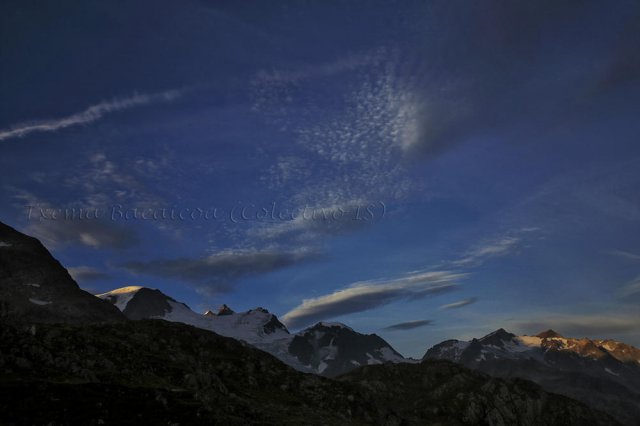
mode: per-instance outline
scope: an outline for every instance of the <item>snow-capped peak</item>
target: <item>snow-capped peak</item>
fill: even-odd
[[[543,338],[562,338],[564,337],[552,329],[549,329],[536,335],[536,337]]]
[[[102,294],[98,294],[97,297],[108,301],[114,304],[120,311],[124,311],[126,307],[129,302],[135,295],[139,290],[143,288],[142,286],[126,286],[121,288],[115,289],[108,292]]]
[[[352,331],[354,331],[352,328],[342,323],[338,322],[320,322],[310,328],[318,328],[322,327],[327,328],[337,328],[344,329]]]

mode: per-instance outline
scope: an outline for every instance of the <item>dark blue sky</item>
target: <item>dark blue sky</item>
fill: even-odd
[[[262,305],[281,316],[294,331],[318,320],[340,320],[363,332],[378,332],[405,355],[420,356],[426,347],[446,338],[468,338],[502,327],[518,333],[536,333],[550,326],[567,335],[617,338],[639,345],[640,235],[640,7],[637,1],[328,2],[324,1],[270,2],[156,1],[3,2],[0,8],[0,132],[1,220],[42,239],[85,288],[96,293],[131,284],[158,288],[198,310],[226,303],[239,311]],[[100,212],[100,218],[51,218],[51,210]]]

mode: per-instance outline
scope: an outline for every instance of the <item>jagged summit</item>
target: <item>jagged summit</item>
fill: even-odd
[[[138,286],[127,286],[97,295],[98,298],[109,301],[115,305],[127,318],[135,320],[150,318],[161,318],[174,310],[174,304],[183,306],[184,308],[189,309],[185,304],[177,302],[176,300],[168,296],[158,289],[154,289]]]
[[[295,335],[289,347],[289,353],[297,358],[302,365],[309,366],[315,372],[330,377],[337,376],[360,366],[376,364],[382,364],[388,362],[404,362],[405,360],[390,344],[375,334],[362,334],[341,323],[319,322]]]
[[[536,335],[536,337],[543,338],[560,338],[564,337],[552,329],[549,329]]]
[[[218,310],[218,311],[217,315],[220,316],[226,315],[230,315],[236,313],[230,307],[225,304],[223,304]]]
[[[492,344],[498,346],[502,346],[503,342],[509,341],[516,337],[516,335],[508,332],[502,328],[499,329],[477,340],[483,344]]]
[[[336,322],[319,322],[310,328],[335,328],[346,329],[351,331],[355,331],[352,328],[342,323]]]

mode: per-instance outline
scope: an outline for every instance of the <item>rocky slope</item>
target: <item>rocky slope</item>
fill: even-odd
[[[154,320],[142,320],[110,325],[75,326],[63,325],[39,325],[24,330],[10,326],[0,328],[0,381],[0,424],[222,424],[237,425],[398,424],[396,414],[376,408],[357,386],[330,381],[318,376],[299,373],[267,354],[235,340],[183,324]]]
[[[423,359],[444,359],[460,363],[468,367],[499,377],[516,377],[534,381],[547,390],[574,398],[611,414],[625,424],[632,425],[640,425],[640,351],[634,347],[611,340],[598,340],[566,338],[552,330],[548,330],[535,336],[518,336],[501,329],[483,337],[468,342],[453,340],[449,340],[436,345],[427,351]]]
[[[381,365],[361,367],[336,381],[298,372],[265,353],[235,340],[184,324],[155,320],[140,320],[115,324],[85,325],[46,324],[27,327],[1,325],[0,334],[0,424],[210,424],[243,425],[491,425],[609,425],[615,422],[577,402],[545,392],[530,383],[494,379],[444,361],[426,362],[421,365]]]
[[[80,289],[65,269],[47,250],[37,239],[27,236],[0,222],[0,311],[4,314],[21,321],[34,322],[54,322],[73,323],[122,321],[126,319],[120,311],[109,304]]]
[[[341,323],[327,323],[321,322],[300,332],[294,336],[289,345],[288,352],[292,355],[302,364],[309,367],[313,371],[331,378],[364,365],[380,364],[388,362],[405,362],[404,358],[385,341],[375,334],[367,335],[359,333]]]
[[[340,381],[359,385],[372,394],[373,400],[377,406],[392,406],[408,424],[423,425],[516,425],[520,426],[555,425],[583,425],[616,424],[607,414],[597,412],[568,398],[546,392],[532,382],[521,380],[509,380],[494,378],[444,360],[426,360],[419,364],[391,364],[362,367],[340,377]]]

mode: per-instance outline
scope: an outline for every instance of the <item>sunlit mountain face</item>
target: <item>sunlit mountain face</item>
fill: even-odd
[[[315,324],[340,322],[361,333],[379,335],[393,356],[421,358],[426,349],[448,339],[467,341],[503,327],[518,337],[553,328],[565,336],[640,345],[640,198],[640,104],[640,8],[637,2],[532,2],[356,1],[344,2],[96,1],[15,2],[0,4],[0,221],[39,239],[85,291],[100,295],[124,287],[156,289],[194,316],[227,303],[240,315],[261,306],[278,317],[283,329],[303,343],[296,356],[311,359]],[[14,294],[37,292],[43,276],[29,275]],[[104,315],[123,320],[114,307],[91,300]],[[313,361],[315,369],[332,367],[327,357]],[[53,301],[44,294],[30,297],[43,302]],[[16,245],[7,237],[0,250]],[[21,307],[38,310],[25,299]],[[192,323],[215,324],[199,317]],[[330,338],[322,347],[335,348]]]

